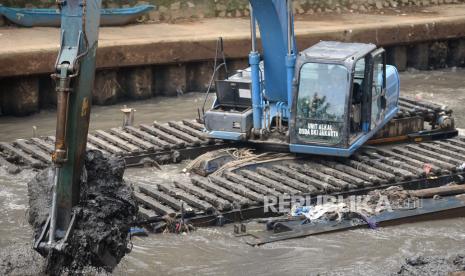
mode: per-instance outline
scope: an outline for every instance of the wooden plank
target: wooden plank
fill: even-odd
[[[157,213],[151,209],[149,209],[145,208],[141,203],[139,206],[139,211],[138,213],[140,218],[146,220],[152,219],[158,217]]]
[[[425,189],[408,191],[410,192],[408,193],[413,196],[425,198],[429,197],[433,197],[436,195],[443,196],[447,196],[452,195],[461,194],[465,193],[465,185],[446,185],[448,186],[444,186],[438,187]]]
[[[455,144],[448,143],[448,140],[443,140],[445,141],[436,141],[433,143],[438,144],[447,149],[450,150],[463,154],[465,154],[465,147],[461,146],[453,145]]]
[[[392,150],[397,153],[403,155],[407,156],[411,158],[416,159],[422,162],[434,165],[435,166],[447,171],[453,169],[455,169],[455,166],[427,156],[410,151],[405,148],[399,148],[401,147],[397,148],[393,148]]]
[[[464,139],[460,137],[455,137],[457,138],[448,139],[447,141],[451,143],[456,144],[456,145],[465,147],[465,143]]]
[[[94,133],[98,136],[108,141],[116,146],[132,153],[136,153],[141,151],[142,150],[138,147],[116,136],[106,132],[102,130],[98,130]]]
[[[192,206],[201,210],[207,213],[212,213],[215,209],[211,204],[193,195],[189,194],[182,190],[178,188],[169,186],[167,185],[158,185],[158,188],[164,192],[176,198],[185,202],[191,206]]]
[[[182,120],[182,123],[185,125],[195,129],[199,131],[203,131],[205,128],[206,127],[202,124],[201,124],[194,120]]]
[[[178,147],[185,147],[186,143],[186,142],[174,136],[173,136],[151,126],[146,125],[141,123],[140,128],[143,130],[164,140],[169,143],[173,144]]]
[[[268,195],[279,196],[281,193],[277,191],[273,188],[271,188],[239,175],[232,172],[226,172],[222,175],[231,181],[236,183],[241,184],[245,187],[258,193],[262,195]]]
[[[209,139],[207,133],[200,131],[191,127],[185,125],[178,122],[171,121],[167,123],[170,125],[168,126],[170,126],[184,132],[189,134],[190,135],[198,138],[205,141],[214,141],[211,139]]]
[[[144,193],[153,198],[169,206],[179,212],[180,212],[182,208],[182,206],[185,212],[190,212],[195,210],[185,202],[184,205],[181,201],[167,194],[160,191],[153,187],[141,186],[139,186],[139,190],[143,193]]]
[[[125,152],[124,150],[117,147],[107,142],[102,139],[91,134],[88,134],[88,140],[92,143],[104,149],[110,153],[113,154],[119,155],[123,155]]]
[[[413,178],[416,178],[416,175],[415,175],[409,171],[403,169],[399,167],[393,166],[387,163],[383,163],[376,159],[356,153],[352,157],[354,160],[371,165],[373,167],[385,172],[388,172],[403,179],[404,180],[409,180]]]
[[[161,130],[189,143],[195,145],[199,145],[203,142],[198,138],[190,135],[175,128],[170,127],[154,121],[153,124],[154,127]]]
[[[294,179],[288,177],[279,173],[277,173],[267,168],[261,167],[256,168],[256,172],[262,175],[277,181],[283,184],[304,192],[314,192],[314,187],[309,187],[309,185],[302,183],[301,182]]]
[[[337,192],[342,190],[340,187],[332,185],[328,183],[303,173],[299,171],[299,169],[290,165],[288,167],[281,165],[275,165],[274,168],[284,174],[299,181],[304,183],[313,187],[317,190],[321,190],[323,192],[328,193],[333,192]]]
[[[352,183],[358,187],[368,187],[373,185],[372,183],[358,177],[356,177],[347,173],[324,166],[320,164],[313,163],[312,166],[313,167],[317,170],[323,173],[345,181],[348,182]]]
[[[415,106],[421,107],[426,109],[430,109],[432,111],[442,111],[443,109],[444,108],[440,105],[430,102],[412,99],[407,98],[403,97],[401,97],[400,96],[399,101],[405,103],[407,102]]]
[[[356,188],[356,186],[340,179],[334,177],[330,175],[325,174],[313,168],[313,167],[314,166],[305,164],[306,165],[294,164],[289,164],[289,167],[294,169],[300,172],[310,176],[317,179],[321,181],[333,185],[331,186],[337,187],[342,190],[346,190],[354,188]]]
[[[39,138],[31,138],[30,141],[38,147],[45,151],[49,154],[53,153],[54,151],[54,146]]]
[[[120,128],[113,128],[109,130],[112,134],[113,134],[127,141],[132,143],[145,150],[150,151],[160,150],[160,148],[156,146],[129,133]]]
[[[242,196],[232,192],[222,187],[215,184],[208,178],[202,178],[195,176],[191,178],[191,180],[193,184],[202,188],[219,196],[232,202],[235,206],[236,207],[240,207],[249,206],[250,204],[250,200]]]
[[[14,141],[14,144],[20,148],[25,152],[42,161],[45,163],[50,164],[51,162],[51,157],[50,155],[39,148],[31,144],[28,144],[26,140],[22,139],[18,139]]]
[[[372,174],[364,173],[366,172],[356,169],[355,169],[347,165],[332,161],[322,161],[322,164],[329,167],[354,176],[365,180],[368,182],[372,183],[372,185],[377,184],[382,184],[387,183],[387,179],[382,179]]]
[[[350,166],[355,169],[363,171],[366,173],[374,175],[382,179],[386,179],[389,182],[394,182],[396,181],[396,177],[394,174],[384,171],[378,169],[368,165],[365,163],[353,160],[347,159],[343,161],[346,165]]]
[[[258,193],[252,190],[241,184],[233,182],[229,180],[222,177],[216,176],[212,176],[208,179],[210,179],[216,184],[224,188],[242,196],[251,199],[251,200],[256,202],[263,203],[264,201],[264,195]]]
[[[231,209],[232,207],[229,201],[226,200],[222,198],[218,197],[214,194],[202,188],[192,185],[194,184],[178,181],[174,181],[175,186],[208,202],[214,206],[220,211],[227,211]]]
[[[176,213],[175,211],[168,206],[166,206],[158,202],[152,198],[139,192],[135,191],[134,194],[135,199],[141,204],[142,204],[153,210],[159,214],[164,215],[175,215]]]
[[[465,161],[465,154],[461,153],[457,151],[451,150],[444,148],[439,144],[433,143],[422,143],[417,145],[427,150],[433,151],[439,154],[447,156],[458,161],[459,162],[458,164],[464,163]]]
[[[173,145],[163,140],[159,139],[159,138],[141,130],[136,128],[132,126],[127,126],[123,129],[134,135],[142,139],[162,148],[163,149],[170,149]]]
[[[453,157],[439,153],[439,150],[432,151],[434,150],[432,148],[426,149],[419,145],[410,145],[410,144],[405,146],[405,148],[413,152],[426,156],[430,157],[436,160],[436,161],[440,161],[446,163],[448,163],[455,166],[461,165],[463,162],[463,160],[457,159]]]
[[[426,173],[422,167],[423,166],[417,167],[412,165],[402,160],[396,159],[398,158],[388,156],[384,156],[376,152],[372,152],[367,150],[362,153],[373,159],[376,159],[381,162],[397,167],[407,170],[416,175],[416,177],[422,177],[426,176]]]
[[[7,151],[13,155],[19,158],[25,162],[26,164],[36,168],[40,168],[45,166],[44,163],[39,160],[33,158],[29,155],[5,142],[0,142],[0,148]]]
[[[241,170],[237,171],[237,173],[254,181],[262,184],[274,189],[283,193],[292,195],[301,193],[301,191],[291,187],[283,184],[277,181],[271,179],[249,170],[243,169],[245,170]]]
[[[424,168],[425,162],[411,157],[404,154],[401,154],[391,151],[378,148],[375,148],[375,151],[379,154],[385,157],[391,157],[399,160],[404,163],[411,165],[413,167],[419,168],[423,170],[424,172]],[[431,172],[434,174],[439,174],[444,173],[447,171],[433,164],[431,164]]]
[[[103,149],[99,148],[95,145],[88,141],[86,145],[86,149],[89,150],[96,150],[102,152],[104,154],[109,155],[111,154],[107,151]]]

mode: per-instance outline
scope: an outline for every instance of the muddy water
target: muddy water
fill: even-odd
[[[458,127],[465,128],[465,108],[462,104],[465,100],[465,88],[464,84],[465,74],[465,69],[449,69],[430,72],[426,71],[409,71],[401,74],[401,94],[417,98],[436,102],[451,107],[455,112]],[[154,120],[161,122],[197,117],[197,109],[202,106],[204,99],[204,93],[189,93],[175,98],[159,97],[143,101],[128,102],[124,104],[136,109],[135,118],[135,123],[148,123]],[[32,127],[37,126],[39,135],[54,135],[56,115],[54,111],[43,110],[38,114],[26,117],[14,117],[0,116],[0,141],[11,141],[17,138],[27,138],[32,136]],[[121,125],[124,116],[120,110],[123,104],[109,106],[92,106],[90,129],[106,129]],[[206,107],[208,110],[209,103]]]
[[[450,255],[465,252],[465,219],[455,219],[411,224],[381,229],[376,231],[362,229],[271,244],[256,248],[246,245],[242,240],[233,237],[231,225],[221,228],[213,228],[201,229],[189,235],[152,235],[147,238],[134,238],[133,251],[125,257],[114,273],[116,275],[184,275],[192,273],[196,275],[254,275],[261,274],[284,275],[299,274],[310,275],[331,270],[332,274],[347,275],[383,275],[395,273],[399,268],[403,259],[417,254]],[[432,72],[407,72],[402,74],[402,93],[416,97],[449,105],[455,112],[458,127],[465,128],[465,89],[464,84],[465,70],[445,70]],[[9,175],[0,167],[0,248],[14,244],[23,244],[30,240],[32,232],[26,221],[27,203],[27,191],[26,184],[35,173],[31,171],[24,171],[15,176]],[[160,98],[142,102],[126,103],[137,109],[135,122],[165,121],[193,117],[203,98],[201,94],[188,94],[176,99]],[[38,126],[40,135],[52,135],[54,128],[54,112],[43,112],[40,114],[25,118],[0,118],[0,141],[9,141],[19,137],[30,137],[32,124]],[[120,106],[93,108],[91,129],[109,128],[120,125],[123,116],[119,111]],[[129,179],[143,179],[150,182],[171,180],[166,171],[175,169],[180,170],[180,166],[168,166],[161,172],[151,169],[132,169],[127,171],[125,177]],[[252,222],[248,225],[249,229],[262,229],[263,226]]]
[[[222,228],[215,227],[199,229],[195,232],[188,235],[152,235],[148,238],[134,238],[133,252],[125,258],[114,273],[120,275],[128,274],[135,275],[185,275],[193,272],[197,275],[304,275],[326,274],[329,270],[331,275],[383,275],[396,274],[405,258],[418,254],[446,256],[465,252],[465,218],[455,219],[409,224],[393,227],[382,228],[378,230],[360,229],[342,232],[274,243],[254,248],[245,243],[245,238],[234,238],[232,224]],[[160,171],[154,169],[150,170],[132,169],[126,172],[126,178],[134,180],[143,180],[153,184],[172,180],[170,172],[174,170],[181,170],[182,166],[169,165]],[[247,223],[248,231],[264,230],[264,225],[255,222]]]
[[[121,109],[124,105],[136,109],[135,116],[135,124],[142,123],[149,123],[155,120],[162,122],[166,122],[172,120],[178,120],[197,117],[197,108],[202,106],[204,99],[204,94],[200,93],[188,93],[177,98],[163,97],[158,97],[143,101],[128,102],[121,104],[110,106],[92,106],[90,130],[103,129],[119,126],[122,124],[123,116]],[[32,136],[32,127],[36,125],[39,135],[55,135],[56,113],[53,111],[42,110],[39,114],[23,118],[19,117],[8,117],[6,116],[0,117],[0,141],[10,141],[19,138],[27,138]],[[205,107],[208,109],[209,105]]]
[[[465,70],[453,68],[446,70],[441,70],[432,72],[424,71],[415,71],[406,72],[401,74],[401,95],[406,95],[432,102],[434,102],[449,106],[454,112],[454,116],[456,120],[456,124],[458,128],[465,128]]]
[[[397,272],[405,257],[420,254],[445,256],[465,252],[465,237],[463,230],[465,219],[412,224],[377,230],[362,229],[275,243],[256,248],[251,247],[232,235],[233,227],[200,229],[196,232],[187,236],[162,235],[134,239],[134,247],[132,253],[126,257],[116,271],[117,274],[149,275],[154,273],[160,275],[185,275],[193,271],[195,275],[311,275],[317,274],[368,275],[389,275]],[[251,225],[247,227],[263,227],[263,225]]]
[[[13,176],[8,174],[4,168],[0,166],[0,248],[18,242],[31,239],[32,231],[28,225],[26,211],[28,206],[27,189],[27,182],[36,174],[31,171],[24,171],[17,175]]]

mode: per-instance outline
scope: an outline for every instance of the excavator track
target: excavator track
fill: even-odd
[[[184,176],[171,181],[157,179],[155,175],[141,181],[133,181],[137,189],[136,196],[141,206],[141,214],[147,220],[166,215],[181,216],[181,210],[196,225],[214,225],[222,217],[233,220],[265,216],[263,209],[265,197],[278,197],[283,194],[307,196],[332,195],[347,195],[365,193],[371,190],[385,188],[395,185],[399,185],[409,189],[429,188],[452,182],[462,182],[465,178],[465,136],[450,139],[412,144],[399,144],[391,146],[364,147],[349,159],[325,157],[313,158],[298,158],[294,160],[284,160],[258,164],[250,164],[243,167],[225,171],[221,174],[204,177],[197,175]]]
[[[222,215],[230,220],[263,216],[263,202],[265,196],[277,196],[281,194],[304,195],[347,195],[395,185],[417,188],[438,185],[453,181],[461,181],[465,175],[463,171],[465,160],[465,137],[454,138],[420,143],[407,143],[391,145],[381,145],[364,147],[349,159],[322,157],[315,159],[308,157],[295,160],[278,161],[258,165],[254,164],[225,172],[221,175],[204,177],[195,175],[178,177],[179,174],[173,176],[174,181],[160,181],[156,175],[143,181],[128,179],[136,185],[136,197],[141,205],[140,212],[142,218],[150,220],[169,214],[179,216],[183,213],[191,218],[195,225],[214,224]],[[236,147],[237,144],[209,139],[203,131],[204,126],[193,120],[184,120],[179,122],[143,124],[137,127],[132,126],[93,131],[89,134],[87,148],[123,157],[128,166],[137,166],[153,160],[163,164],[179,162],[184,159],[193,159],[206,152],[225,147]],[[9,166],[43,168],[51,165],[50,154],[53,150],[54,137],[48,136],[38,138],[18,139],[11,143],[0,142],[0,165]],[[414,129],[423,129],[425,122],[434,123],[440,114],[451,115],[452,111],[431,103],[420,102],[402,98],[400,102],[400,110],[392,125],[400,121],[406,121],[408,126]]]
[[[154,122],[152,125],[142,124],[138,127],[131,126],[114,128],[107,130],[97,130],[88,134],[87,149],[94,150],[99,150],[106,154],[120,156],[124,158],[128,167],[141,165],[144,162],[149,159],[165,164],[178,162],[184,159],[194,158],[206,152],[224,146],[223,142],[207,138],[205,133],[202,132],[204,126],[192,120],[184,120],[179,122],[175,121],[163,124]],[[55,139],[52,135],[46,137],[23,139],[18,139],[10,143],[6,142],[0,142],[0,165],[16,166],[23,167],[30,167],[39,169],[51,165],[51,160],[50,155],[53,150]]]

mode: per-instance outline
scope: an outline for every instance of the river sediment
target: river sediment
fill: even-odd
[[[85,171],[81,179],[81,191],[79,204],[72,209],[76,217],[75,227],[63,251],[59,252],[54,250],[50,253],[46,254],[47,262],[46,272],[50,274],[58,275],[65,271],[71,274],[77,274],[90,267],[100,268],[108,272],[112,271],[128,251],[129,242],[129,229],[136,219],[138,208],[133,196],[133,189],[123,181],[125,166],[124,160],[120,158],[104,156],[100,151],[88,151],[85,162]],[[48,216],[50,203],[51,187],[53,173],[48,169],[40,173],[28,184],[30,199],[29,223],[34,227],[34,237],[37,239]]]

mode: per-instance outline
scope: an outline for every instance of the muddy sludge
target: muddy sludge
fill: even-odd
[[[41,255],[33,250],[32,249],[32,244],[28,243],[22,244],[17,243],[0,249],[0,275],[19,275],[23,276],[30,275],[45,275],[45,262]]]
[[[123,177],[125,164],[122,158],[104,156],[100,151],[88,151],[85,162],[85,169],[81,181],[80,203],[72,209],[76,216],[76,221],[74,229],[65,249],[61,252],[53,251],[46,256],[47,260],[46,272],[50,274],[56,275],[66,272],[73,274],[81,273],[90,267],[111,272],[128,251],[129,242],[129,230],[131,226],[136,221],[138,209],[137,204],[134,198],[132,188],[124,182]],[[48,217],[51,202],[52,182],[53,174],[52,169],[46,169],[35,177],[28,185],[29,203],[30,207],[29,216],[29,222],[34,230],[34,238],[38,237]]]
[[[461,272],[465,273],[465,254],[460,254],[453,256],[446,257],[432,256],[417,256],[406,259],[404,264],[397,273],[397,275],[408,276],[414,276],[433,275],[437,276],[446,275],[453,275],[454,272],[458,273]],[[462,274],[456,274],[459,275],[464,275]]]

